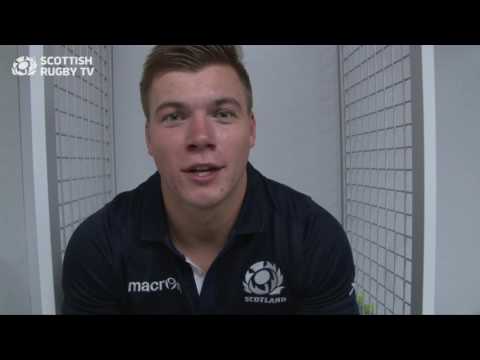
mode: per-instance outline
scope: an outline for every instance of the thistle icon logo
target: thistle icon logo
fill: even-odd
[[[260,295],[279,295],[284,288],[283,283],[283,275],[276,265],[266,261],[260,261],[251,266],[246,272],[245,279],[243,283],[244,291],[249,294]]]
[[[21,56],[16,59],[13,63],[11,70],[13,75],[22,76],[26,76],[26,75],[30,76],[35,74],[37,68],[37,64],[34,58],[33,58],[26,56]]]

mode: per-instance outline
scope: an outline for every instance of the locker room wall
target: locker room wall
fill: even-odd
[[[61,286],[61,270],[64,253],[72,234],[81,223],[111,200],[115,192],[114,150],[112,106],[112,83],[111,46],[101,45],[52,45],[45,47],[45,55],[50,56],[85,56],[92,57],[94,71],[92,76],[82,74],[78,70],[75,76],[57,76],[45,78],[45,111],[46,115],[49,175],[52,259],[57,314],[60,310],[62,296]]]
[[[0,162],[2,166],[0,173],[0,227],[1,231],[0,252],[0,299],[0,314],[31,314],[31,300],[29,288],[28,260],[24,203],[23,192],[22,155],[20,117],[20,107],[18,95],[19,91],[19,80],[10,73],[13,60],[19,56],[17,46],[12,45],[0,47],[0,105],[1,112],[0,121]]]
[[[51,224],[48,184],[47,125],[45,109],[45,92],[44,79],[39,76],[14,76],[11,70],[14,60],[19,56],[31,56],[37,59],[45,53],[42,45],[1,46],[0,59],[1,67],[0,71],[2,91],[1,118],[2,169],[1,174],[2,183],[0,208],[2,234],[0,243],[2,292],[0,294],[0,313],[15,314],[55,314],[55,305],[51,249]]]
[[[95,70],[93,76],[75,76],[65,77],[55,76],[48,88],[53,92],[50,106],[54,110],[50,113],[55,124],[56,158],[56,177],[59,226],[61,245],[60,251],[62,258],[69,239],[79,224],[87,217],[99,209],[113,198],[114,190],[114,176],[112,103],[111,88],[112,84],[111,61],[111,47],[90,45],[58,45],[49,47],[50,56],[92,56]]]
[[[480,181],[480,163],[479,159],[480,149],[480,46],[441,45],[434,47],[437,141],[437,235],[435,283],[435,314],[480,314],[480,272],[479,267],[480,245],[478,233],[480,195],[478,188]]]
[[[341,46],[340,54],[342,93],[344,164],[344,222],[353,250],[356,269],[356,282],[357,292],[365,304],[373,305],[374,314],[410,314],[412,302],[412,272],[413,248],[413,218],[414,214],[413,183],[413,141],[411,53],[410,46],[360,45]]]

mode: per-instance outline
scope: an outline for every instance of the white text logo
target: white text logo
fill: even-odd
[[[182,292],[180,285],[174,278],[171,277],[161,281],[146,282],[148,281],[140,282],[142,281],[134,282],[128,282],[128,293],[135,292],[160,292],[164,290],[168,290],[171,291],[176,290]]]
[[[41,56],[39,60],[40,67],[39,72],[40,76],[92,76],[96,70],[93,66],[93,58],[90,56]],[[15,60],[12,66],[12,75],[24,76],[26,75],[31,76],[35,74],[37,70],[37,62],[34,58],[26,56],[21,56]]]
[[[280,295],[282,291],[285,287],[283,285],[283,276],[279,268],[273,263],[266,261],[260,261],[251,266],[247,271],[245,275],[245,279],[243,282],[243,287],[245,292],[252,295],[260,295],[258,296],[249,296],[245,297],[245,302],[264,303],[282,303],[286,301],[286,297],[276,297],[272,298],[272,296]]]

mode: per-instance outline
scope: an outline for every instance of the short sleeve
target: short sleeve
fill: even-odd
[[[112,252],[108,244],[103,218],[103,211],[101,210],[84,221],[73,234],[68,244],[63,261],[62,282],[63,293],[62,314],[115,314],[120,312],[120,304],[113,267]]]
[[[346,234],[339,222],[331,215],[325,211],[317,211],[309,217],[307,225],[304,254],[305,263],[303,271],[304,277],[303,297],[300,304],[299,314],[340,314],[351,315],[359,313],[355,292],[353,286],[355,271],[351,248]]]

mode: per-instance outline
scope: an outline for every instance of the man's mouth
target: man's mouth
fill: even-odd
[[[219,171],[225,167],[214,164],[195,164],[183,170],[183,172],[187,173],[192,174],[199,177],[206,177],[215,173]]]

